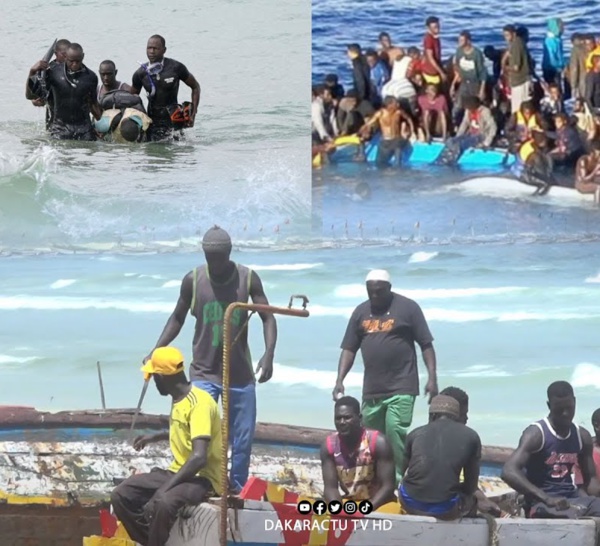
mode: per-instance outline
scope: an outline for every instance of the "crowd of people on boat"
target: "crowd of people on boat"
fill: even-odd
[[[193,127],[200,102],[200,84],[183,63],[164,56],[167,50],[165,39],[159,35],[152,35],[146,45],[147,63],[143,63],[134,73],[130,84],[117,79],[118,70],[113,60],[104,60],[99,64],[98,75],[84,63],[84,51],[82,46],[65,39],[57,40],[45,58],[35,63],[30,69],[26,84],[26,97],[35,107],[46,107],[46,129],[52,138],[63,140],[126,142],[161,141],[180,137],[183,128]],[[191,90],[191,101],[178,102],[179,82],[184,82]],[[147,92],[147,109],[140,96],[142,89]]]
[[[342,340],[337,379],[333,390],[335,431],[326,437],[320,451],[325,501],[332,502],[369,500],[375,510],[393,502],[401,513],[451,519],[482,514],[499,517],[508,515],[479,488],[482,447],[478,433],[468,426],[469,396],[461,389],[452,385],[439,392],[436,355],[430,329],[418,303],[393,291],[390,275],[386,270],[371,270],[365,280],[367,299],[353,310]],[[133,541],[150,546],[164,546],[180,508],[201,503],[209,497],[230,494],[242,496],[247,483],[256,422],[256,384],[271,379],[278,326],[272,313],[261,311],[265,348],[254,376],[248,343],[248,311],[238,307],[231,318],[229,424],[231,463],[227,491],[222,487],[221,416],[217,403],[223,392],[223,319],[229,304],[241,302],[269,305],[258,273],[230,259],[231,237],[217,225],[206,232],[202,244],[206,263],[188,272],[183,278],[178,301],[153,349],[143,360],[142,370],[146,381],[152,378],[160,394],[172,399],[169,431],[135,438],[134,447],[139,450],[154,442],[169,440],[172,456],[171,467],[131,476],[120,483],[111,494],[112,508]],[[548,415],[525,428],[517,448],[504,465],[502,479],[522,497],[526,518],[563,518],[600,517],[600,409],[591,417],[596,437],[574,422],[576,402],[572,385],[558,380],[547,387]],[[420,392],[416,345],[420,350],[428,374],[424,392],[429,396],[429,423],[411,430],[415,401]],[[195,319],[189,380],[181,351],[170,345],[181,331],[189,312]],[[362,401],[345,394],[344,382],[360,349],[364,366]]]
[[[313,156],[325,160],[342,137],[357,136],[361,140],[355,160],[364,161],[364,144],[380,131],[376,163],[382,166],[389,165],[392,158],[399,165],[404,151],[411,141],[431,142],[435,138],[443,140],[446,145],[437,160],[437,164],[454,165],[466,149],[500,147],[517,156],[519,166],[516,172],[520,179],[537,187],[543,194],[554,184],[576,187],[581,193],[596,193],[600,180],[600,44],[592,34],[572,34],[570,59],[566,57],[563,44],[564,24],[560,18],[549,18],[543,45],[540,76],[536,70],[536,62],[529,50],[529,33],[526,27],[507,24],[502,31],[506,46],[499,48],[493,45],[478,46],[471,33],[465,30],[459,34],[456,49],[448,59],[442,57],[440,20],[436,17],[427,17],[422,47],[395,45],[387,31],[379,35],[379,47],[365,50],[357,43],[347,45],[347,54],[352,66],[352,88],[345,90],[336,74],[329,74],[312,88],[312,120]],[[574,102],[572,112],[566,111],[565,101],[572,98]]]

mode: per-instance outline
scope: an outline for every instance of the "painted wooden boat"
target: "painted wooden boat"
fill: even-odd
[[[0,408],[0,527],[3,545],[22,544],[53,546],[89,545],[134,546],[124,538],[102,538],[101,510],[109,508],[108,499],[115,481],[156,466],[165,467],[169,461],[168,446],[154,445],[139,453],[130,448],[129,432],[134,410],[43,413],[31,408]],[[534,546],[552,544],[594,545],[596,529],[594,521],[532,521],[521,519],[502,519],[493,523],[478,519],[446,523],[434,519],[400,515],[388,505],[384,511],[362,517],[300,515],[296,509],[298,500],[319,497],[322,490],[318,448],[329,430],[259,423],[251,465],[252,478],[239,499],[235,499],[228,511],[228,546],[284,545],[289,546],[389,546],[396,544],[411,546],[463,545],[468,546]],[[218,498],[208,503],[184,510],[173,528],[168,546],[216,546],[220,543]],[[497,477],[510,448],[484,447],[481,487],[499,502],[510,501],[515,496]],[[168,426],[168,416],[139,414],[135,433],[163,430]]]
[[[471,148],[465,151],[457,162],[457,166],[464,170],[491,171],[505,171],[515,163],[515,156],[502,149],[497,148],[485,150]],[[441,153],[445,144],[439,140],[435,140],[430,143],[414,142],[407,148],[403,156],[403,165],[410,167],[415,167],[433,165]],[[329,156],[332,163],[352,162],[360,140],[355,135],[336,139],[337,149]],[[378,148],[381,137],[378,132],[365,146],[365,152],[367,163],[374,164],[377,158]]]

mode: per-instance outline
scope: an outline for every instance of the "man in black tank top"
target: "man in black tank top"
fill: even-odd
[[[92,141],[97,139],[90,117],[92,113],[96,119],[100,119],[101,113],[96,97],[98,82],[98,76],[83,64],[84,54],[81,45],[73,43],[68,48],[65,62],[55,64],[51,66],[43,61],[36,63],[30,71],[30,76],[41,70],[46,70],[46,84],[52,95],[53,109],[52,120],[48,129],[52,137],[61,140],[79,140]]]
[[[576,402],[572,386],[563,380],[550,384],[547,391],[549,416],[532,424],[523,432],[517,448],[508,459],[502,471],[502,479],[511,487],[525,496],[525,513],[527,517],[544,518],[577,519],[583,517],[600,517],[600,483],[597,477],[593,457],[593,442],[589,431],[573,423],[575,412]],[[574,483],[572,476],[576,464],[578,464],[583,478],[583,484],[578,488]]]
[[[202,245],[206,260],[206,265],[194,269],[183,278],[177,304],[156,344],[155,348],[169,345],[180,333],[188,312],[196,318],[190,379],[195,386],[206,391],[217,401],[222,393],[223,320],[228,305],[234,302],[246,302],[251,298],[254,304],[269,304],[260,279],[255,272],[230,260],[232,245],[230,237],[225,230],[215,225],[204,236]],[[247,337],[247,326],[248,312],[238,308],[233,314],[231,322],[231,340],[237,340],[230,349],[230,430],[232,446],[232,461],[230,479],[230,485],[232,493],[239,493],[247,481],[256,421],[256,405],[255,380]],[[259,314],[263,322],[265,352],[259,362],[256,373],[260,370],[259,384],[267,381],[272,377],[274,352],[277,336],[277,326],[273,314]]]
[[[166,50],[166,43],[164,38],[158,35],[154,35],[148,39],[146,50],[149,63],[145,63],[132,76],[132,93],[139,94],[142,88],[146,90],[148,97],[148,115],[152,118],[153,123],[149,131],[149,139],[153,141],[163,140],[172,136],[173,125],[169,108],[178,104],[178,98],[179,82],[182,81],[192,89],[192,109],[190,115],[189,127],[193,127],[199,103],[201,90],[198,82],[188,70],[186,66],[176,60],[164,57]]]

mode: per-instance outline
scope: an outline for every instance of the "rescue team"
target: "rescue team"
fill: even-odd
[[[367,300],[354,309],[342,341],[338,377],[333,391],[335,432],[328,436],[320,449],[325,501],[338,507],[342,500],[367,501],[374,510],[390,502],[399,502],[404,513],[452,520],[482,512],[501,517],[501,509],[478,488],[482,447],[479,435],[468,426],[469,397],[462,389],[450,386],[438,393],[434,341],[419,304],[393,291],[390,276],[385,270],[373,270],[366,277]],[[231,339],[238,339],[231,349],[230,430],[232,445],[229,491],[221,490],[221,419],[217,403],[222,392],[222,333],[224,312],[228,305],[237,301],[269,304],[258,273],[230,259],[232,243],[228,233],[215,225],[204,235],[202,245],[206,263],[184,275],[177,304],[150,354],[144,358],[142,370],[147,380],[151,376],[160,395],[171,397],[170,431],[134,439],[137,451],[154,442],[169,440],[173,459],[169,468],[131,476],[115,488],[111,497],[114,512],[134,541],[147,546],[164,546],[180,507],[198,504],[215,495],[239,494],[247,481],[256,421],[256,394],[246,326],[249,314],[241,310],[233,317]],[[547,415],[525,429],[517,447],[503,468],[502,479],[524,497],[526,518],[565,518],[600,517],[600,409],[591,418],[596,437],[573,422],[577,403],[571,384],[558,380],[547,387]],[[265,349],[256,371],[259,383],[270,380],[278,329],[273,314],[262,314]],[[429,397],[429,423],[411,430],[414,404],[420,390],[415,342],[420,348],[429,375],[424,390]],[[190,377],[185,374],[183,353],[170,345],[182,330],[188,311],[195,319]],[[344,381],[360,348],[364,362],[363,401],[344,395]]]
[[[322,83],[313,86],[312,118],[313,154],[325,162],[338,137],[357,135],[361,141],[355,160],[365,161],[364,146],[377,132],[381,133],[376,163],[386,167],[394,156],[400,164],[404,149],[414,140],[430,143],[435,136],[446,143],[437,163],[454,165],[468,148],[502,147],[517,155],[518,163],[514,171],[521,181],[537,187],[537,193],[544,194],[553,184],[574,187],[582,193],[597,193],[600,185],[600,45],[595,36],[576,33],[571,36],[572,49],[569,60],[565,57],[563,45],[564,24],[560,18],[549,18],[543,45],[541,78],[536,72],[535,62],[528,48],[529,34],[527,27],[507,25],[501,31],[506,45],[500,48],[488,44],[480,50],[470,31],[462,31],[457,38],[457,48],[447,60],[442,56],[440,19],[431,16],[426,19],[422,48],[395,46],[387,32],[380,33],[378,48],[363,50],[359,44],[349,44],[346,51],[352,67],[352,88],[345,91],[336,74],[326,75]],[[576,100],[571,116],[566,112],[565,101],[571,97]],[[486,57],[491,65],[491,73],[485,66]]]
[[[82,46],[64,39],[58,40],[54,46],[54,59],[47,62],[41,59],[31,67],[26,84],[26,97],[33,105],[46,108],[46,127],[51,137],[62,140],[75,140],[92,141],[99,139],[117,142],[161,141],[180,136],[182,128],[193,127],[200,100],[200,85],[184,64],[164,56],[167,50],[165,39],[159,35],[153,35],[148,40],[146,50],[148,60],[133,75],[131,85],[117,79],[118,70],[113,61],[105,59],[99,66],[100,82],[96,73],[84,64],[84,52]],[[191,88],[191,102],[178,103],[178,92],[181,81]],[[140,97],[142,89],[146,91],[148,104],[147,112]]]

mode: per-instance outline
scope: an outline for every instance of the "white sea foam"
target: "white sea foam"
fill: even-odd
[[[321,389],[332,390],[335,384],[337,376],[337,370],[319,370],[312,368],[302,368],[289,366],[275,363],[271,382],[280,385],[288,386],[299,385],[305,385]],[[345,388],[361,388],[363,381],[363,374],[360,372],[350,372],[344,381]],[[257,361],[254,364],[256,370]]]
[[[165,282],[162,286],[162,288],[168,288],[179,287],[181,284],[181,280],[172,280]]]
[[[117,310],[130,312],[159,313],[171,313],[173,305],[172,301],[148,301],[96,298],[98,297],[57,297],[20,295],[0,297],[0,310],[29,310],[48,311],[96,309],[101,310]],[[424,315],[430,321],[449,322],[456,323],[486,321],[511,322],[525,321],[570,320],[586,320],[600,318],[600,311],[594,312],[540,311],[539,312],[523,311],[506,312],[462,310],[439,308],[423,308]],[[355,307],[350,305],[342,307],[317,305],[311,304],[308,308],[312,316],[323,317],[327,316],[350,317]]]
[[[440,252],[428,252],[420,251],[412,254],[409,259],[407,263],[423,263],[431,260],[438,256]]]
[[[70,286],[76,282],[77,282],[76,279],[59,279],[50,285],[50,288],[55,289],[59,289],[64,288]]]
[[[452,374],[453,377],[458,377],[465,378],[474,377],[478,378],[489,377],[509,377],[514,375],[490,365],[474,365],[466,368],[466,369],[454,372]]]
[[[34,361],[39,359],[39,357],[32,356],[30,357],[18,357],[12,355],[0,354],[0,365],[5,364],[20,364]]]
[[[401,288],[397,290],[404,296],[418,300],[435,299],[464,298],[482,296],[491,296],[502,295],[521,292],[528,290],[528,287],[510,286],[505,287],[485,288],[443,288],[406,290]],[[366,293],[365,284],[355,284],[341,285],[335,289],[334,294],[337,298],[359,299],[366,299]]]
[[[573,387],[577,388],[590,387],[594,387],[600,390],[600,366],[596,364],[585,362],[576,365],[570,381]]]
[[[596,276],[586,278],[585,281],[587,283],[600,283],[600,273],[599,273],[595,275]]]
[[[297,271],[313,269],[319,267],[323,265],[322,263],[298,263],[296,264],[283,264],[261,265],[256,264],[254,265],[248,265],[247,267],[256,271]]]

